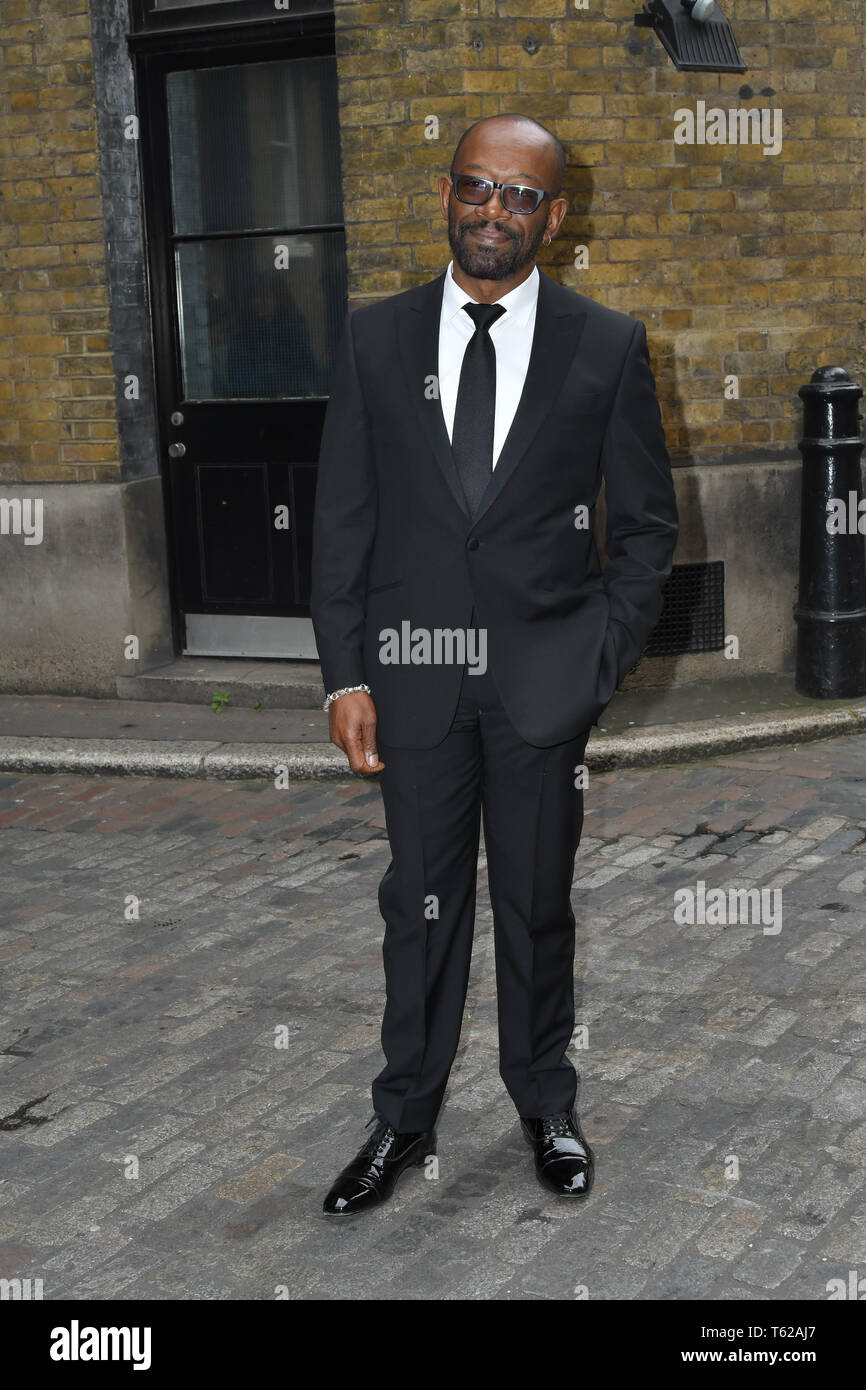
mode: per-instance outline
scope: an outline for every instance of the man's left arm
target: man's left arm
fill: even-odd
[[[664,583],[669,575],[678,531],[677,509],[670,463],[650,364],[644,323],[636,320],[602,447],[601,462],[605,485],[607,567],[602,578],[609,601],[609,620],[617,655],[617,686],[636,664],[662,612]]]

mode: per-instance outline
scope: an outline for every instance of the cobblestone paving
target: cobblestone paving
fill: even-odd
[[[581,1116],[598,1161],[596,1188],[586,1204],[553,1199],[541,1188],[497,1070],[491,920],[483,871],[467,1018],[439,1130],[439,1178],[407,1173],[387,1207],[343,1227],[321,1216],[323,1190],[358,1146],[369,1111],[369,1082],[381,1064],[378,1037],[383,992],[376,887],[389,859],[379,789],[363,780],[293,785],[7,775],[0,779],[0,970],[0,1277],[43,1278],[44,1298],[273,1299],[278,1289],[292,1299],[827,1299],[827,1280],[866,1272],[866,737],[854,737],[687,766],[594,776],[573,893],[578,926],[576,973]],[[782,890],[782,930],[763,919],[678,923],[674,894],[711,888]]]

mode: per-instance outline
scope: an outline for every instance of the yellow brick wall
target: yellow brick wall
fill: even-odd
[[[120,478],[113,375],[110,353],[104,240],[91,62],[90,23],[87,0],[0,0],[0,182],[3,210],[0,238],[5,290],[0,311],[0,478],[6,481],[99,481]]]
[[[652,32],[632,24],[640,0],[589,0],[588,10],[577,10],[573,0],[336,0],[344,186],[352,306],[433,278],[450,256],[436,195],[436,177],[447,170],[458,135],[475,119],[503,111],[523,110],[551,127],[567,148],[572,209],[556,242],[540,255],[540,264],[567,285],[646,321],[671,453],[700,459],[794,454],[802,417],[796,391],[818,364],[839,363],[866,385],[864,350],[863,124],[865,6],[861,0],[736,0],[723,2],[748,69],[744,74],[678,73]],[[781,108],[784,119],[782,153],[766,157],[759,146],[675,145],[674,112],[702,99],[710,106]],[[740,400],[724,400],[723,377],[738,374]],[[589,245],[589,269],[574,269],[574,247]],[[426,117],[439,117],[439,139],[425,138]],[[533,57],[521,45],[529,35],[542,45]]]
[[[540,262],[563,282],[646,321],[669,442],[675,456],[704,459],[793,452],[801,421],[796,389],[823,362],[844,364],[864,385],[863,132],[865,5],[857,0],[724,0],[749,71],[742,75],[677,73],[653,35],[632,25],[639,0],[591,0],[585,12],[566,0],[336,0],[345,204],[352,303],[362,303],[430,279],[449,256],[434,185],[464,127],[479,116],[523,109],[554,128],[570,154],[567,190],[574,210]],[[119,469],[87,0],[0,0],[0,187],[4,208],[0,232],[5,291],[0,313],[0,476],[9,481],[117,480]],[[673,112],[701,100],[724,107],[782,107],[783,153],[768,158],[756,147],[674,145]],[[739,374],[741,399],[724,400],[721,382],[728,373]],[[589,245],[589,270],[574,269],[574,247]],[[425,118],[440,120],[438,140],[425,139]],[[529,35],[542,45],[533,57],[521,45]]]

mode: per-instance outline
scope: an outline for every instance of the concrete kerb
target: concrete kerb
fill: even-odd
[[[0,772],[71,773],[236,780],[271,780],[283,768],[291,780],[340,779],[350,776],[344,755],[330,743],[252,743],[181,740],[173,741],[39,737],[0,737]],[[593,734],[587,749],[587,766],[594,772],[699,760],[754,749],[828,738],[866,729],[866,701],[858,701],[840,710],[784,710],[729,719],[648,726],[611,734]]]
[[[651,726],[591,738],[587,751],[587,763],[591,770],[599,771],[693,761],[744,751],[825,739],[866,730],[866,701],[858,701],[843,709],[823,710],[803,709],[775,711],[729,719]]]

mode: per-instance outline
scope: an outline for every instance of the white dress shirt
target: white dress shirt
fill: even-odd
[[[496,353],[496,389],[493,461],[494,468],[511,426],[524,386],[533,340],[540,274],[535,266],[527,279],[496,302],[506,310],[492,325],[488,332]],[[475,331],[475,324],[462,308],[466,302],[477,302],[453,280],[453,260],[448,267],[445,278],[439,330],[439,398],[450,442],[452,437],[460,374],[465,350]]]

